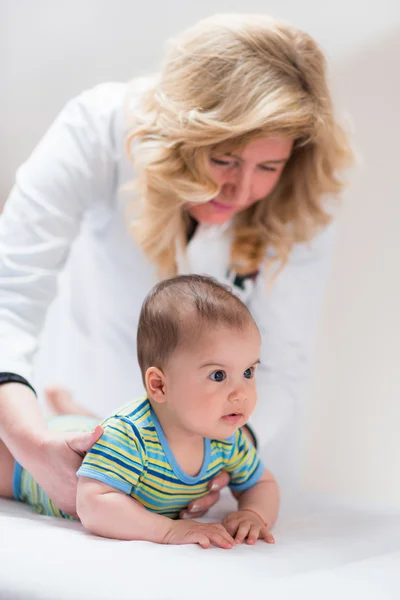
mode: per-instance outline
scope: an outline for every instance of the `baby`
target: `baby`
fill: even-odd
[[[78,472],[77,511],[83,526],[96,535],[123,540],[144,540],[167,544],[198,544],[204,548],[214,545],[227,549],[245,541],[253,545],[259,538],[273,544],[274,539],[270,531],[278,515],[279,491],[273,475],[263,467],[254,447],[240,429],[250,417],[257,400],[255,375],[260,353],[260,334],[251,314],[243,303],[227,289],[209,277],[186,275],[163,281],[155,286],[145,300],[140,315],[137,338],[138,357],[147,396],[125,406],[103,422],[104,434],[86,455]],[[221,524],[178,519],[180,511],[192,501],[207,493],[209,481],[223,469],[230,474],[230,488],[238,503],[238,510],[226,516]],[[39,506],[42,513],[71,518],[57,509],[24,469],[16,462],[12,485],[14,498]],[[4,445],[0,453],[0,480],[10,476]]]

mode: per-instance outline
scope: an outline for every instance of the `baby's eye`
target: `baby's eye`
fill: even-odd
[[[244,377],[249,379],[253,378],[254,374],[254,367],[253,367],[246,369],[244,373]]]
[[[221,370],[216,370],[218,371],[214,371],[210,376],[210,379],[216,382],[221,382],[225,380],[226,379],[226,375],[225,371]]]

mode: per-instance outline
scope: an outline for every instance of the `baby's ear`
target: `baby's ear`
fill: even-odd
[[[166,401],[165,382],[165,376],[162,370],[161,370],[156,367],[149,367],[146,372],[145,377],[146,388],[149,395],[154,402],[162,403]]]

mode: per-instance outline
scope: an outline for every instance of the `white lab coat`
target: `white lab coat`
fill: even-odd
[[[107,83],[85,92],[68,103],[25,164],[19,168],[14,186],[0,220],[0,372],[13,372],[25,377],[41,392],[44,385],[57,382],[71,389],[77,401],[103,416],[144,391],[136,357],[136,331],[140,307],[145,296],[156,280],[153,267],[134,243],[127,230],[125,211],[130,192],[120,188],[134,178],[133,169],[124,152],[124,140],[128,126],[126,104],[129,89],[129,109],[134,110],[135,101],[147,83],[140,79],[133,84]],[[268,295],[264,268],[254,283],[247,283],[245,290],[234,290],[249,305],[262,333],[262,364],[258,372],[259,401],[252,422],[259,436],[264,457],[281,478],[292,477],[296,452],[294,440],[309,368],[309,359],[332,248],[332,237],[330,228],[317,237],[311,245],[299,244],[292,251],[289,262]],[[230,242],[229,227],[200,225],[187,248],[187,255],[179,258],[179,271],[209,274],[226,283]]]

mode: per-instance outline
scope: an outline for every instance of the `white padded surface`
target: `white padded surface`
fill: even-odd
[[[229,551],[217,549],[204,550],[195,546],[164,546],[142,542],[123,542],[98,538],[87,534],[80,524],[34,515],[29,507],[12,501],[0,500],[0,600],[123,600],[184,600],[206,598],[256,598],[324,600],[337,599],[344,600],[356,598],[383,600],[400,598],[400,514],[392,512],[374,512],[352,508],[308,504],[282,516],[275,530],[277,542],[274,547],[258,541],[255,547],[239,546]],[[233,503],[226,493],[208,520],[219,520]]]

